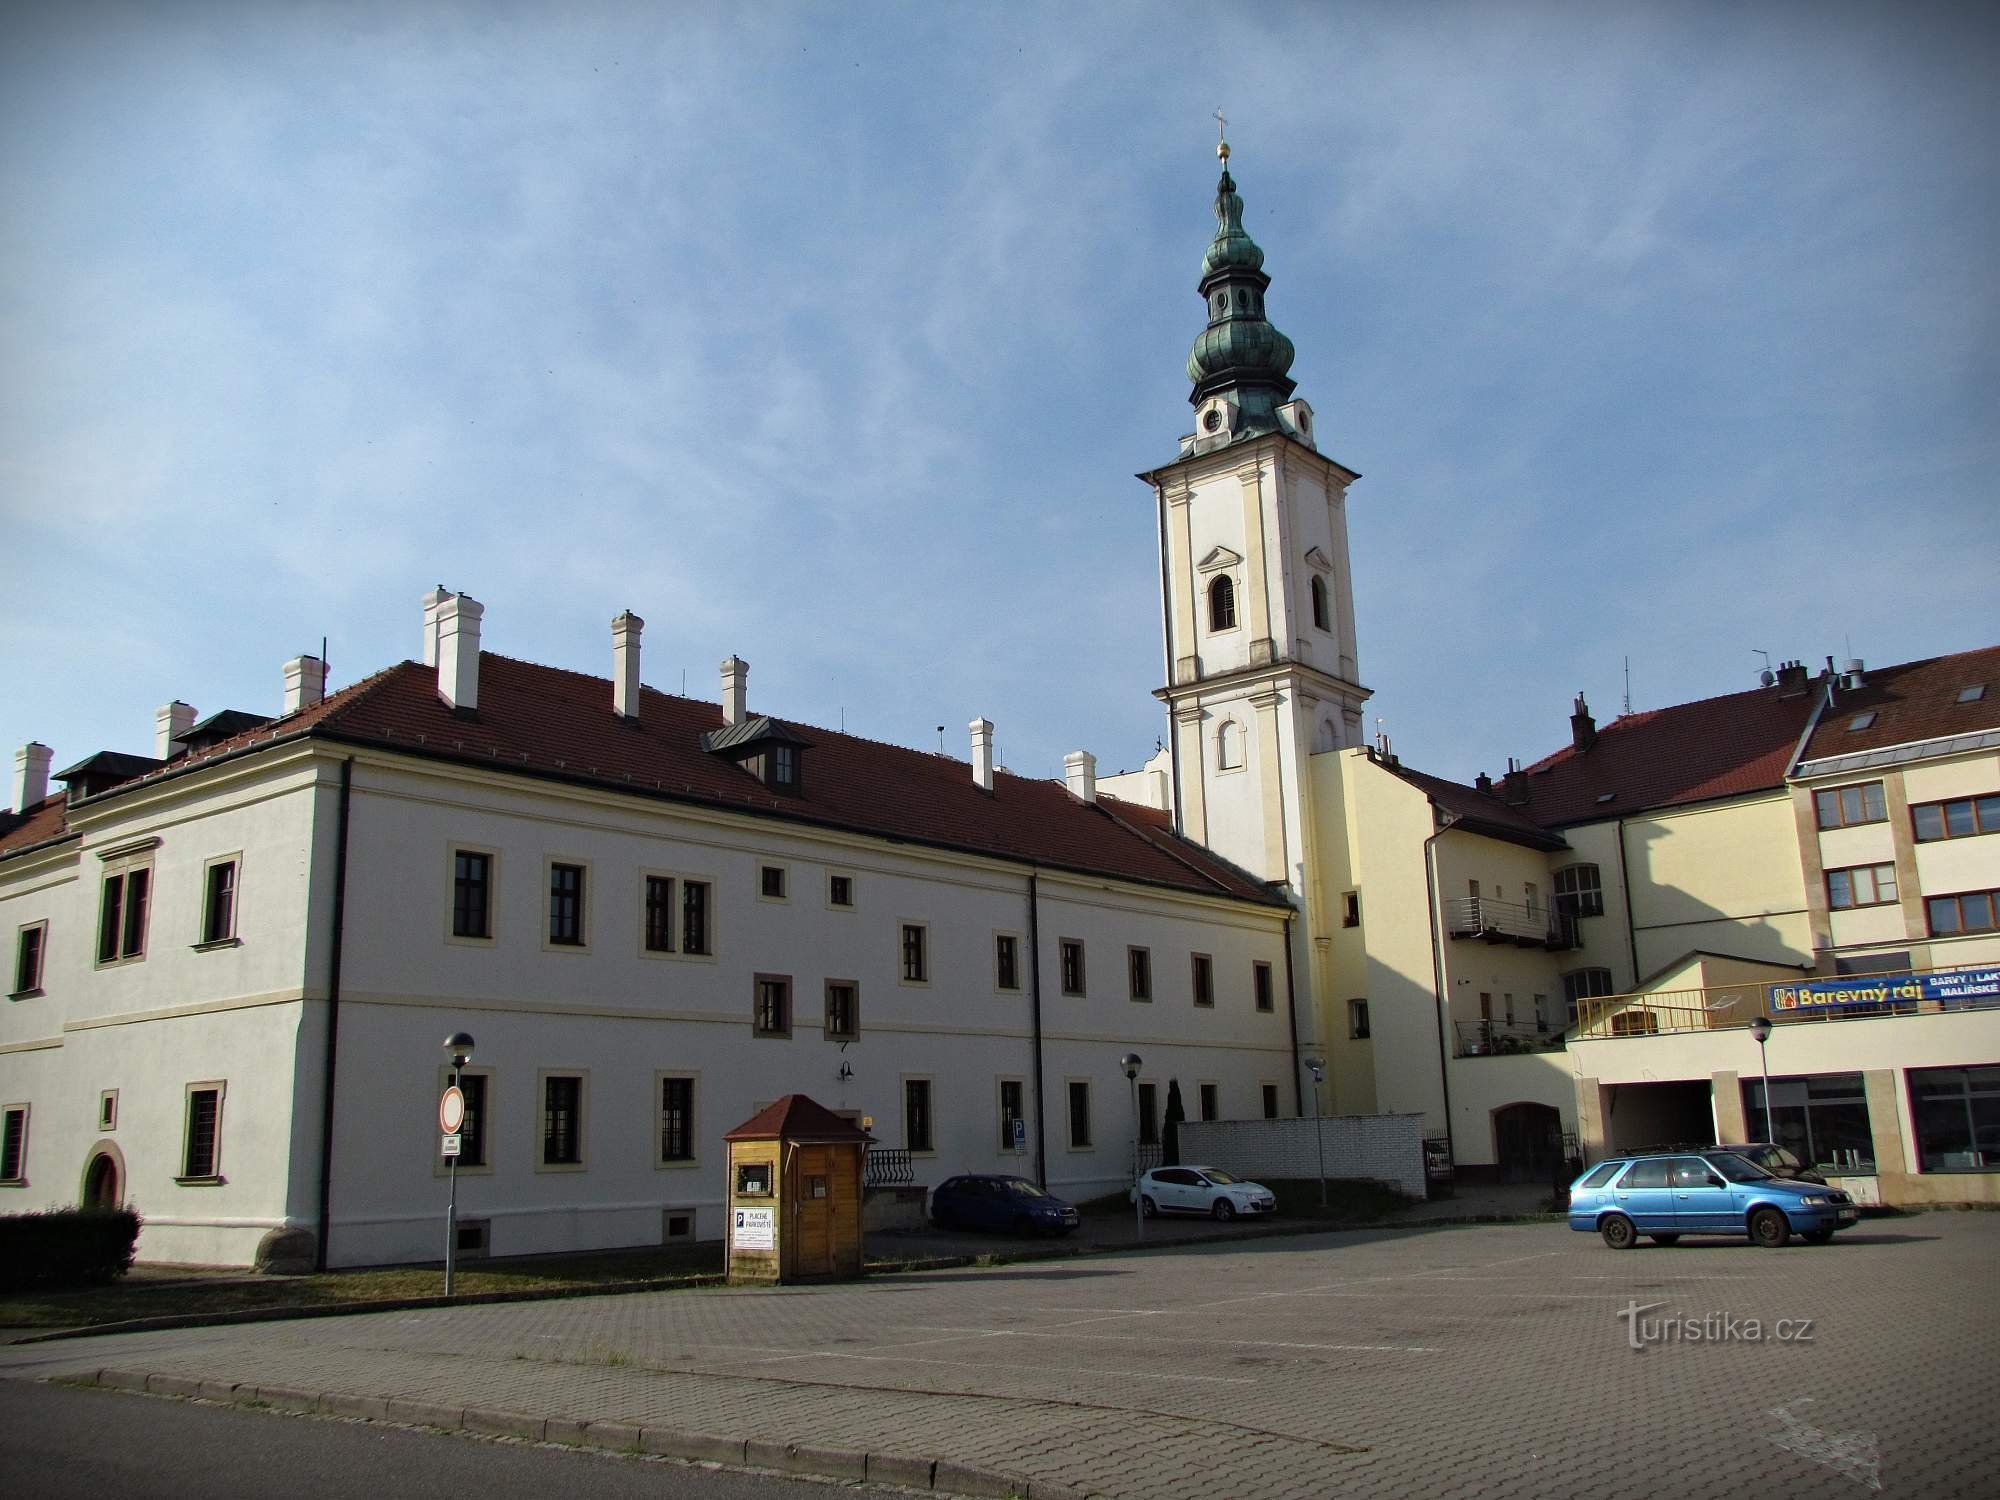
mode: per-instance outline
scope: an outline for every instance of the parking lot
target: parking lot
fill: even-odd
[[[2000,1488],[2000,1316],[1993,1295],[2000,1215],[1939,1213],[1867,1222],[1828,1245],[1768,1251],[1725,1240],[1619,1253],[1556,1224],[1304,1236],[995,1268],[921,1273],[835,1286],[607,1298],[106,1338],[0,1352],[0,1363],[44,1373],[113,1365],[247,1382],[313,1377],[325,1388],[499,1405],[565,1415],[954,1459],[1078,1492],[1120,1497],[1189,1496],[1740,1494],[1750,1485],[1789,1495],[1990,1495]]]

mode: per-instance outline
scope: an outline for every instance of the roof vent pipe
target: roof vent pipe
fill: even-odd
[[[1864,663],[1860,658],[1847,660],[1844,669],[1844,686],[1851,691],[1860,689],[1865,684]]]
[[[1087,751],[1079,750],[1068,753],[1064,759],[1065,783],[1070,794],[1082,803],[1093,805],[1097,801],[1095,768],[1096,764],[1094,755]]]
[[[190,705],[178,699],[156,710],[155,758],[164,761],[171,759],[185,750],[185,739],[195,720],[195,709]]]
[[[422,653],[422,661],[425,666],[435,667],[438,661],[439,615],[443,602],[454,596],[440,584],[423,596],[424,615]]]
[[[983,792],[992,793],[994,785],[994,760],[993,739],[994,725],[984,717],[970,721],[972,775],[975,785]]]
[[[722,700],[722,712],[725,725],[733,726],[744,722],[747,716],[747,680],[748,664],[733,654],[721,663]]]
[[[615,713],[623,719],[636,722],[640,716],[640,652],[644,620],[626,609],[611,621],[613,644],[613,705]]]
[[[288,715],[321,702],[324,693],[325,675],[323,664],[318,657],[302,655],[285,662],[283,669],[284,696],[283,712]]]
[[[13,809],[16,814],[22,814],[46,800],[52,759],[51,747],[32,741],[18,749],[15,754],[15,767]]]
[[[438,607],[438,694],[453,711],[476,712],[478,703],[481,626],[484,607],[468,595],[460,594],[447,597]]]

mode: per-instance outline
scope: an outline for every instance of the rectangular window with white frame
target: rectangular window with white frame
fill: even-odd
[[[48,926],[46,919],[22,925],[18,930],[14,957],[12,999],[21,999],[43,994]]]
[[[784,865],[764,864],[759,868],[759,899],[778,902],[788,901],[788,870]]]
[[[0,1113],[0,1186],[23,1187],[27,1185],[26,1175],[30,1106],[24,1102],[4,1106]]]
[[[452,885],[450,935],[454,940],[479,943],[490,942],[494,936],[493,923],[496,855],[489,850],[454,846],[451,857]]]
[[[150,850],[143,855],[105,861],[103,869],[97,959],[100,966],[135,961],[144,958],[152,876],[152,857]]]
[[[1152,981],[1149,948],[1132,946],[1128,950],[1128,966],[1129,998],[1136,1002],[1150,1002],[1152,998]]]
[[[1091,1082],[1086,1079],[1070,1079],[1066,1081],[1068,1150],[1081,1151],[1093,1149],[1091,1109]]]
[[[1013,932],[995,933],[995,989],[1001,992],[1017,992],[1021,989],[1020,966],[1020,937]]]
[[[656,1075],[656,1095],[658,1103],[656,1138],[658,1145],[657,1167],[687,1167],[697,1164],[696,1095],[696,1076],[684,1073],[661,1073]]]
[[[641,888],[641,954],[648,956],[674,956],[706,957],[713,955],[710,915],[711,882],[662,871],[644,871]]]
[[[929,983],[928,924],[917,922],[904,922],[899,925],[899,973],[901,982],[908,985],[924,985]]]
[[[1363,998],[1353,998],[1348,1001],[1350,1039],[1368,1039],[1371,1035],[1368,999]]]
[[[1059,947],[1061,989],[1064,996],[1084,997],[1086,993],[1085,948],[1081,939],[1062,938]]]
[[[858,982],[848,979],[830,979],[825,982],[824,1037],[828,1041],[847,1042],[857,1040],[859,1035]]]
[[[1200,1008],[1212,1008],[1214,1004],[1213,963],[1212,956],[1206,953],[1192,953],[1191,958],[1191,989],[1193,1006]]]
[[[98,1129],[103,1132],[116,1132],[118,1117],[119,1089],[108,1089],[100,1092],[98,1123]]]
[[[586,1167],[587,1111],[587,1073],[583,1071],[542,1071],[537,1074],[540,1102],[538,1171],[580,1171]]]
[[[207,860],[204,870],[202,919],[197,947],[208,948],[237,944],[237,912],[241,863],[240,853]]]
[[[222,1181],[222,1125],[225,1085],[218,1080],[186,1085],[184,1107],[184,1131],[181,1170],[176,1180],[183,1185],[210,1184]]]
[[[791,1005],[792,985],[791,976],[759,973],[753,979],[753,1036],[766,1038],[785,1039],[791,1036]]]
[[[932,1110],[932,1079],[906,1076],[903,1081],[905,1149],[914,1155],[933,1153],[936,1149],[934,1120]]]
[[[548,908],[547,945],[553,948],[583,950],[587,948],[587,867],[581,863],[551,860],[548,865]]]
[[[828,875],[827,888],[827,905],[834,910],[853,910],[855,906],[855,896],[854,877],[849,873],[835,872]]]
[[[1026,1150],[1025,1082],[1018,1078],[1002,1078],[997,1081],[999,1140],[998,1147],[1003,1153]],[[1021,1124],[1021,1140],[1017,1143],[1014,1135],[1017,1121]]]

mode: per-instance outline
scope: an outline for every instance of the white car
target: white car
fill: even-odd
[[[1266,1216],[1275,1212],[1275,1197],[1271,1190],[1257,1183],[1241,1181],[1218,1168],[1203,1166],[1177,1166],[1152,1169],[1140,1178],[1137,1190],[1144,1216],[1175,1212],[1205,1214],[1223,1222],[1241,1215]]]

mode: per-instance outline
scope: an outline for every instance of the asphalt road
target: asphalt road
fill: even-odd
[[[39,1500],[104,1500],[115,1495],[160,1500],[266,1500],[275,1495],[311,1500],[471,1494],[494,1500],[545,1500],[552,1495],[589,1495],[595,1500],[827,1500],[830,1485],[665,1461],[441,1434],[377,1423],[276,1414],[174,1399],[0,1380],[0,1493]]]

